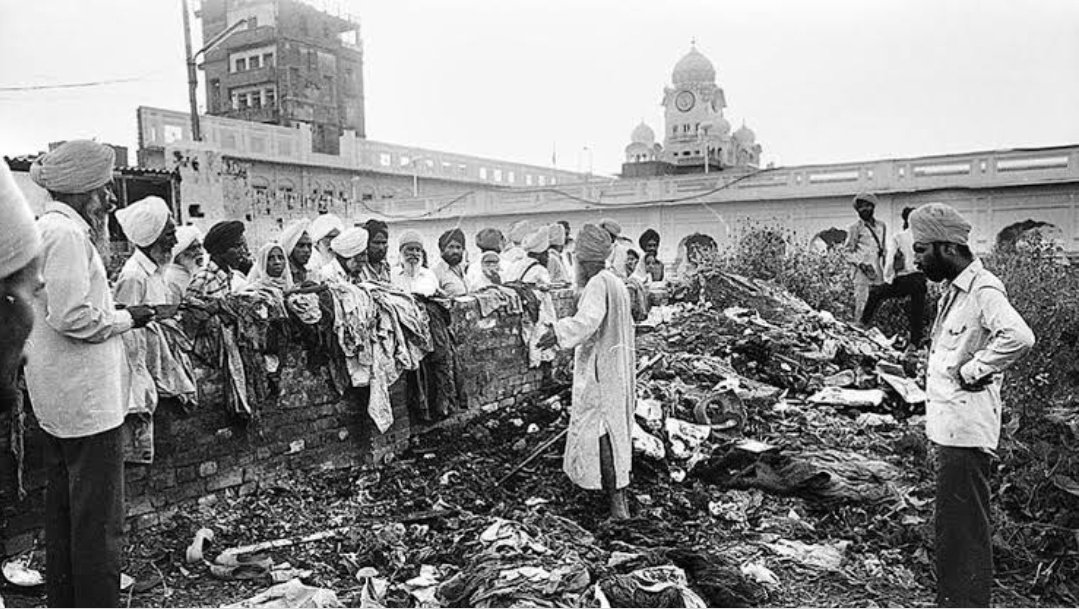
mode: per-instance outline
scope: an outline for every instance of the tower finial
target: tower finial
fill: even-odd
[[[696,43],[696,39],[695,37],[691,37],[691,46],[694,50],[695,48]]]

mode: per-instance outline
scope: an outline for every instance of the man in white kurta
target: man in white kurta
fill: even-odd
[[[85,140],[73,140],[38,158],[30,168],[31,178],[51,194],[37,225],[42,237],[42,274],[46,286],[34,303],[35,323],[29,338],[25,371],[30,401],[44,436],[47,483],[45,495],[46,589],[48,606],[117,607],[119,602],[118,588],[123,524],[123,469],[120,427],[124,419],[123,344],[120,335],[153,319],[151,308],[140,305],[117,311],[108,284],[104,265],[94,243],[108,239],[107,213],[115,198],[110,191],[114,153],[108,146]]]
[[[629,296],[623,282],[603,266],[613,244],[604,230],[592,225],[585,225],[580,232],[577,245],[578,275],[583,287],[575,316],[557,321],[540,345],[548,345],[556,341],[561,348],[575,348],[571,414],[562,468],[574,483],[585,489],[608,491],[612,518],[627,518],[629,514],[625,501],[624,489],[629,483],[632,461],[631,435],[635,402],[635,348]]]

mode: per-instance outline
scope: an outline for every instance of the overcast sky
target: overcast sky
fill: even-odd
[[[784,165],[1079,143],[1079,2],[1072,0],[762,1],[544,0],[342,0],[339,5],[360,18],[365,55],[367,134],[372,139],[550,166],[553,148],[559,168],[617,172],[632,128],[643,119],[662,135],[661,95],[676,61],[688,51],[691,39],[714,64],[728,102],[727,117],[736,128],[745,119],[764,148],[763,161]],[[130,146],[132,164],[137,140],[135,110],[140,104],[185,111],[187,105],[180,0],[0,0],[0,154],[13,155],[43,150],[49,141],[85,136]],[[135,81],[66,90],[11,91],[6,88],[130,79]]]

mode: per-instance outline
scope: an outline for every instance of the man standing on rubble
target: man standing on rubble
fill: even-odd
[[[1032,348],[1035,338],[1030,328],[1011,305],[1002,282],[971,254],[968,243],[971,226],[952,206],[934,202],[918,208],[909,217],[915,262],[930,281],[945,282],[932,332],[926,384],[927,396],[926,435],[937,447],[936,496],[936,549],[937,601],[940,606],[989,607],[993,577],[989,478],[1001,427],[1001,373]]]
[[[571,413],[562,468],[575,484],[586,489],[607,491],[609,498],[612,519],[629,518],[624,489],[628,486],[632,459],[631,434],[635,401],[635,348],[629,296],[623,282],[605,266],[613,245],[610,233],[597,226],[586,223],[579,232],[576,247],[578,282],[582,289],[575,316],[558,320],[539,341],[539,347],[545,349],[557,345],[563,348],[575,347],[574,376]]]
[[[883,285],[887,232],[885,224],[874,218],[875,209],[879,201],[873,193],[860,193],[854,197],[853,205],[860,219],[848,228],[848,234],[844,249],[848,262],[853,266],[854,280],[854,299],[855,303],[854,319],[860,323],[871,290],[875,286]]]
[[[36,298],[34,308],[36,320],[30,336],[25,373],[31,404],[44,434],[47,485],[45,494],[46,590],[49,607],[118,607],[124,509],[122,435],[125,403],[122,370],[124,358],[121,334],[145,325],[155,317],[153,309],[138,304],[119,311],[113,301],[104,266],[96,244],[108,242],[108,213],[116,199],[111,190],[114,150],[86,139],[68,142],[37,159],[31,167],[30,177],[52,197],[37,223],[43,243],[42,265],[45,288]]]
[[[908,307],[909,343],[911,347],[918,348],[922,344],[927,290],[926,277],[914,264],[913,239],[909,226],[909,216],[914,211],[914,207],[905,207],[902,213],[904,228],[890,240],[889,257],[885,267],[885,276],[892,278],[890,282],[886,283],[871,291],[860,320],[862,325],[868,327],[881,303],[889,299],[909,297]]]

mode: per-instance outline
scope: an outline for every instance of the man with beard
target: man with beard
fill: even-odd
[[[854,297],[855,305],[854,320],[860,323],[872,288],[884,284],[884,270],[887,236],[886,225],[873,217],[878,201],[877,197],[871,193],[860,193],[854,197],[853,205],[860,219],[848,228],[848,236],[844,248],[848,262],[852,265],[854,276]]]
[[[391,281],[391,268],[386,259],[388,251],[388,225],[384,222],[372,218],[363,225],[369,236],[366,254],[366,262],[360,266],[357,272],[358,280],[385,286],[389,285]]]
[[[440,288],[447,296],[452,297],[462,296],[468,293],[465,280],[465,271],[462,265],[465,243],[465,235],[460,229],[456,228],[445,232],[440,237],[438,243],[441,255],[441,259],[435,266],[433,270],[438,279]]]
[[[23,358],[23,348],[34,324],[33,300],[43,286],[40,264],[41,240],[31,212],[6,163],[0,160],[0,412],[9,409],[22,397],[16,386],[16,377]]]
[[[391,279],[393,288],[406,292],[426,296],[435,295],[439,290],[438,279],[431,270],[423,266],[424,249],[422,239],[419,233],[413,230],[403,232],[399,240],[399,249],[401,256],[401,263],[393,272]]]
[[[575,348],[572,406],[564,456],[563,469],[573,482],[584,489],[605,491],[608,495],[611,518],[626,519],[629,515],[624,489],[628,486],[632,460],[631,434],[636,395],[635,348],[629,296],[623,281],[606,268],[613,244],[610,234],[598,226],[587,224],[580,229],[577,241],[578,284],[581,289],[576,315],[559,320],[539,340],[539,347]]]
[[[314,250],[308,263],[308,270],[314,273],[320,270],[322,266],[337,259],[330,246],[331,241],[343,231],[345,227],[343,221],[336,215],[327,213],[317,216],[310,224],[308,232],[314,246]]]
[[[121,269],[114,291],[115,301],[125,306],[146,304],[151,305],[167,303],[169,297],[163,269],[171,257],[172,249],[177,242],[176,228],[166,201],[152,195],[116,212],[115,216],[128,239],[137,248]]]
[[[287,259],[288,272],[290,273],[293,285],[301,286],[308,282],[308,266],[313,252],[313,242],[308,231],[310,223],[307,219],[300,219],[292,222],[284,228],[278,240]]]
[[[902,213],[904,228],[891,239],[889,250],[890,256],[885,267],[885,278],[892,277],[891,281],[880,286],[870,292],[860,321],[863,326],[868,327],[872,322],[875,313],[881,303],[889,299],[909,297],[907,309],[910,348],[918,348],[922,345],[927,290],[926,277],[914,265],[913,239],[909,226],[909,216],[915,209],[911,207],[905,207]]]
[[[365,264],[365,253],[369,240],[369,235],[365,229],[358,227],[354,227],[346,229],[333,239],[331,243],[331,252],[335,259],[322,266],[316,275],[320,283],[350,283],[354,281],[360,268]]]
[[[649,228],[643,232],[639,238],[638,243],[641,249],[644,253],[644,269],[651,281],[660,282],[664,281],[664,265],[658,258],[658,250],[660,243],[660,235],[656,230]]]
[[[51,198],[38,222],[43,244],[42,264],[45,289],[35,301],[36,323],[31,334],[25,370],[30,400],[45,437],[47,484],[45,502],[46,562],[46,591],[49,606],[118,607],[121,541],[124,512],[121,426],[124,419],[125,397],[122,376],[124,349],[120,334],[153,320],[153,309],[138,305],[117,311],[107,280],[105,268],[94,242],[108,243],[107,216],[115,198],[109,189],[115,153],[111,148],[91,141],[70,141],[37,159],[30,168],[31,179],[48,191]]]
[[[202,233],[196,226],[183,226],[176,229],[176,243],[173,247],[171,261],[165,268],[164,279],[169,292],[168,304],[179,304],[182,300],[193,277],[203,265]]]
[[[989,607],[993,574],[990,511],[990,477],[1001,430],[1001,397],[1002,373],[1034,346],[1035,338],[1030,328],[1010,303],[1002,283],[973,256],[967,243],[972,226],[950,206],[932,202],[915,210],[909,217],[915,263],[932,282],[945,282],[932,332],[926,382],[926,435],[936,448],[936,546],[937,602],[939,606]]]
[[[203,299],[220,298],[239,291],[247,284],[246,278],[238,268],[250,265],[248,249],[244,235],[245,227],[241,221],[232,220],[219,222],[212,226],[206,235],[204,246],[210,257],[209,262],[195,274],[187,293]]]

